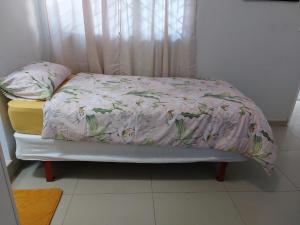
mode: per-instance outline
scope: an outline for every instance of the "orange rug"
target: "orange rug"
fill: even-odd
[[[14,190],[14,196],[19,217],[21,225],[49,225],[51,221],[59,202],[62,195],[62,189],[38,189],[36,190]]]

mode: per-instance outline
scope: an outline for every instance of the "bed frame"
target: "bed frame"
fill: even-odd
[[[52,161],[44,161],[43,164],[45,176],[47,182],[53,182],[55,179],[55,177],[53,173],[52,165]],[[229,162],[220,162],[219,165],[218,172],[217,170],[216,180],[220,182],[223,182],[225,179],[226,170],[228,163]]]
[[[43,139],[38,135],[31,135],[16,133],[14,135],[16,142],[16,155],[18,159],[25,160],[34,160],[43,161],[45,176],[48,183],[54,181],[54,177],[52,165],[52,161],[82,161],[105,162],[132,163],[182,163],[205,162],[218,162],[216,180],[221,182],[225,180],[226,169],[229,162],[235,162],[246,161],[245,157],[238,153],[232,152],[228,152],[212,149],[193,149],[191,148],[185,149],[173,147],[144,146],[132,145],[124,145],[83,142],[65,141],[49,139]]]

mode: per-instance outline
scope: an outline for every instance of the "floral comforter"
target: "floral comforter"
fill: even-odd
[[[276,150],[271,129],[261,110],[248,98],[227,82],[196,79],[174,78],[153,78],[147,77],[89,74],[81,73],[65,84],[46,104],[44,108],[44,126],[42,134],[43,138],[60,139],[64,140],[145,145],[174,146],[180,147],[207,148],[239,152],[258,161],[269,171],[273,168],[273,164],[276,156]]]

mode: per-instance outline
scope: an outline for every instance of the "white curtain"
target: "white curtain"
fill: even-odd
[[[45,6],[49,28],[52,58],[55,62],[62,63],[69,66],[76,72],[82,71],[109,74],[123,74],[153,76],[176,76],[191,77],[195,76],[196,66],[196,8],[197,0],[45,0]]]

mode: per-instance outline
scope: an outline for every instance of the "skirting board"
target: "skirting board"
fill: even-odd
[[[288,121],[281,121],[277,120],[279,121],[276,120],[274,121],[268,121],[271,126],[287,126],[288,125]]]
[[[7,169],[11,183],[15,178],[16,176],[19,172],[21,168],[22,163],[21,160],[17,159],[13,159],[7,166]]]

